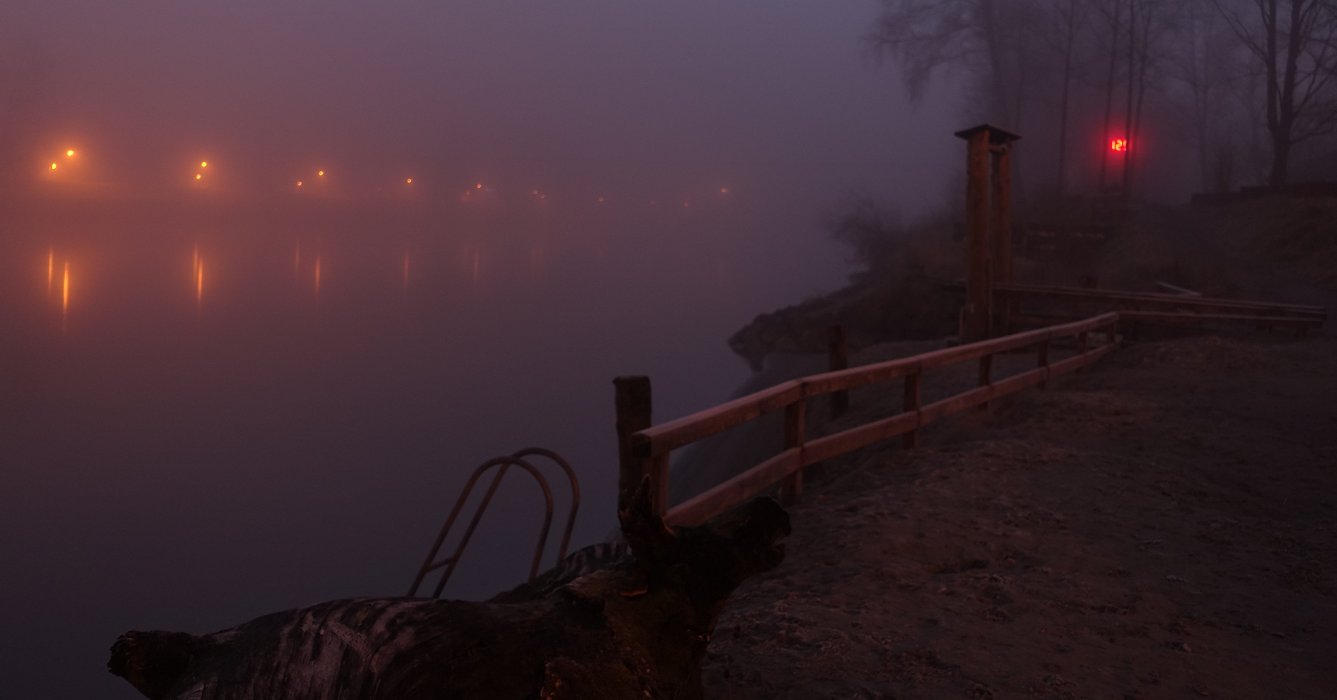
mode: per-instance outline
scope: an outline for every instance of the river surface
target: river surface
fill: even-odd
[[[598,540],[612,528],[616,471],[612,379],[619,374],[651,375],[658,419],[672,418],[722,401],[748,374],[724,340],[755,315],[841,283],[841,253],[824,240],[811,210],[720,202],[710,206],[469,213],[420,211],[410,217],[358,206],[335,211],[51,204],[8,206],[0,218],[0,484],[0,698],[134,698],[138,693],[103,670],[109,645],[129,628],[211,632],[269,612],[341,597],[402,595],[470,470],[488,458],[536,445],[564,454],[580,474],[583,503],[572,546]],[[505,487],[446,595],[483,598],[524,578],[543,509],[536,487],[517,478]],[[558,487],[559,525],[568,498]]]

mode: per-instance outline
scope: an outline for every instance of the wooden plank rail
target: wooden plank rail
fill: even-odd
[[[1271,326],[1297,328],[1309,328],[1321,326],[1324,322],[1322,318],[1310,317],[1284,317],[1263,315],[1171,312],[1153,311],[1120,311],[1121,317],[1126,321],[1141,321],[1179,325],[1200,324],[1204,322],[1232,322]]]
[[[914,446],[918,430],[934,421],[972,409],[1035,386],[1042,386],[1055,377],[1087,367],[1114,349],[1121,314],[1110,312],[1095,317],[935,351],[914,356],[806,376],[777,385],[699,412],[637,431],[629,437],[633,457],[640,465],[640,473],[649,476],[658,494],[668,494],[668,467],[671,451],[782,409],[785,413],[783,447],[777,455],[672,508],[666,508],[662,495],[654,501],[671,524],[701,523],[780,483],[782,499],[791,503],[801,495],[803,468],[900,435],[904,446]],[[899,413],[825,436],[810,438],[806,437],[806,407],[809,399],[898,380],[903,381],[903,402]],[[977,387],[922,405],[921,386],[924,372],[973,362],[978,364]],[[1036,367],[1001,379],[994,376],[994,356],[1028,349],[1036,352]],[[1050,350],[1071,338],[1078,354],[1059,360],[1050,360]]]
[[[995,284],[994,293],[1005,298],[1027,297],[1070,301],[1101,302],[1132,310],[1181,310],[1190,309],[1200,312],[1221,312],[1248,315],[1316,320],[1320,324],[1327,319],[1327,311],[1323,307],[1244,300],[1224,299],[1161,293],[1137,292],[1014,284]]]

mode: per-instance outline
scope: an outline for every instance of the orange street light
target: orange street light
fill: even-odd
[[[50,164],[50,171],[54,171],[58,169],[58,165],[55,161]]]
[[[325,175],[325,171],[322,169],[317,172],[318,177],[322,177]]]
[[[197,172],[194,177],[195,180],[198,181],[202,180],[202,173]]]
[[[201,161],[200,164],[200,168],[207,168],[209,164],[207,161]]]
[[[70,158],[74,157],[76,153],[74,149],[67,149],[65,153],[66,157]]]
[[[297,181],[296,182],[296,187],[300,188],[304,185],[303,181],[299,180]]]
[[[410,185],[414,182],[412,177],[407,177],[405,180],[405,184]]]

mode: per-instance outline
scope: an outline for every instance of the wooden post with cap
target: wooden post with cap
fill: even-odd
[[[967,141],[967,177],[966,210],[967,252],[968,257],[965,304],[961,316],[960,338],[965,343],[987,338],[995,326],[992,293],[994,282],[1011,281],[1010,202],[1010,144],[1021,137],[987,123],[954,133],[958,137]]]

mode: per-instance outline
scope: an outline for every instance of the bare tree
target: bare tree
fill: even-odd
[[[1182,9],[1179,3],[1168,3],[1161,0],[1126,0],[1128,5],[1127,42],[1127,79],[1125,131],[1129,144],[1123,163],[1123,196],[1132,197],[1135,163],[1141,150],[1142,120],[1147,92],[1155,86],[1162,75],[1161,65],[1166,59],[1168,40],[1179,36],[1180,23],[1178,13]]]
[[[1281,186],[1288,182],[1291,152],[1296,145],[1330,132],[1337,126],[1337,97],[1334,93],[1333,77],[1337,70],[1337,3],[1332,0],[1213,0],[1220,13],[1252,57],[1252,62],[1264,80],[1265,122],[1271,148],[1271,163],[1268,174],[1268,185]]]
[[[1113,0],[1100,3],[1096,6],[1105,21],[1103,34],[1108,42],[1108,54],[1107,73],[1104,86],[1105,96],[1103,133],[1107,138],[1111,133],[1115,91],[1120,52],[1120,43],[1119,38],[1124,21],[1123,16],[1124,0]],[[1109,155],[1105,152],[1101,158],[1098,187],[1102,190],[1106,188]]]
[[[1187,119],[1194,144],[1200,187],[1205,191],[1228,191],[1232,185],[1236,146],[1234,133],[1237,129],[1236,108],[1229,94],[1233,73],[1239,58],[1239,45],[1208,0],[1187,0],[1184,9],[1184,37],[1169,73],[1182,87],[1186,104]]]
[[[1055,185],[1060,195],[1066,191],[1067,149],[1073,73],[1077,57],[1077,40],[1086,22],[1088,0],[1053,0],[1052,12],[1055,18],[1056,35],[1061,45],[1057,47],[1062,59],[1062,72],[1059,105],[1059,137]]]
[[[1132,147],[1117,157],[1112,173],[1109,152],[1099,161],[1101,189],[1111,184],[1130,195],[1137,170],[1133,166],[1144,110],[1150,113],[1161,98],[1169,49],[1182,35],[1181,4],[1206,0],[883,0],[869,40],[874,50],[897,61],[911,99],[920,98],[936,74],[966,74],[979,81],[973,106],[986,120],[1023,132],[1026,127],[1051,136],[1034,142],[1044,161],[1044,181],[1052,181],[1058,193],[1066,190],[1072,165],[1069,139],[1077,125],[1100,114],[1099,99],[1103,95],[1104,135],[1109,136],[1119,129]],[[1027,170],[1019,166],[1018,179]]]
[[[899,63],[911,99],[921,98],[936,71],[967,70],[981,80],[986,96],[983,106],[986,117],[1019,129],[1021,106],[1028,94],[1026,82],[1028,59],[1034,50],[1030,29],[1036,17],[1037,7],[1034,0],[882,0],[882,8],[867,39],[878,53],[888,55]]]

